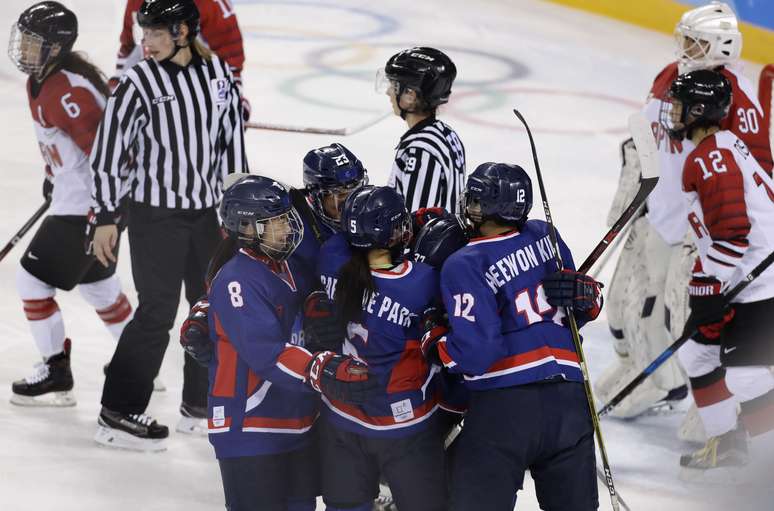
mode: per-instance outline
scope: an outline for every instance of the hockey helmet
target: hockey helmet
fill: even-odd
[[[288,187],[268,177],[249,175],[238,180],[225,190],[219,211],[223,226],[227,233],[238,241],[239,245],[260,252],[276,261],[287,259],[302,241],[304,229],[302,221],[296,210],[292,206]]]
[[[435,268],[440,269],[447,258],[453,253],[467,244],[470,238],[470,233],[458,216],[449,214],[448,215],[432,219],[423,226],[415,237],[413,255],[414,261],[423,262]]]
[[[352,193],[347,199],[343,207],[341,222],[347,240],[351,246],[362,249],[387,248],[401,253],[410,240],[412,232],[411,219],[403,198],[400,194],[390,187],[384,187],[364,186]]]
[[[467,180],[465,191],[462,197],[463,203],[461,209],[469,220],[475,225],[479,225],[489,219],[500,222],[513,223],[519,226],[525,222],[532,206],[533,198],[531,180],[522,167],[511,164],[486,162],[478,166]]]
[[[382,93],[387,91],[388,86],[394,87],[398,98],[407,88],[416,91],[426,108],[432,110],[440,105],[448,102],[457,72],[455,65],[447,55],[438,49],[427,47],[414,47],[400,52],[390,57],[383,69],[377,72],[377,90]]]
[[[137,14],[137,23],[144,28],[167,28],[175,39],[179,36],[181,23],[186,23],[189,31],[188,41],[192,42],[200,31],[200,13],[193,0],[144,0]]]
[[[691,129],[699,127],[706,127],[719,124],[722,119],[728,115],[732,99],[732,86],[729,80],[718,71],[706,69],[694,71],[680,76],[670,86],[667,100],[662,101],[660,109],[660,122],[667,127],[670,137],[681,140],[690,135]]]
[[[742,35],[738,27],[737,17],[729,5],[722,2],[714,1],[707,5],[702,6],[684,13],[675,30],[678,65],[680,74],[703,68],[711,68],[732,63],[740,58],[742,46]]]
[[[24,11],[12,26],[8,51],[9,57],[22,72],[40,78],[55,60],[71,51],[78,34],[78,23],[75,14],[60,3],[53,1],[43,1],[35,4]]]

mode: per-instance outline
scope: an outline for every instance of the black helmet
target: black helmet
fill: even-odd
[[[189,30],[188,41],[193,41],[200,31],[200,13],[193,0],[144,0],[137,14],[137,21],[140,26],[146,28],[167,28],[175,39],[179,34],[180,23],[186,22]]]
[[[20,70],[28,74],[40,77],[54,60],[70,52],[78,34],[78,23],[75,14],[60,3],[53,1],[43,1],[30,7],[23,12],[12,28],[8,51],[9,57]],[[25,39],[24,50],[22,52],[22,43]],[[33,55],[35,48],[38,53]]]
[[[705,69],[690,72],[677,77],[670,87],[667,99],[662,102],[660,110],[660,120],[667,128],[671,138],[682,140],[694,128],[716,125],[728,115],[732,99],[732,86],[730,82],[724,75],[717,71]]]
[[[462,197],[463,203],[462,212],[475,226],[489,219],[501,222],[514,224],[520,227],[526,220],[531,209],[533,200],[531,179],[521,166],[512,164],[487,162],[478,166],[467,180],[465,191]]]
[[[388,80],[396,82],[399,86],[398,96],[407,88],[417,91],[428,109],[433,109],[440,105],[448,102],[451,93],[452,85],[457,73],[456,67],[450,58],[438,49],[426,47],[416,47],[399,52],[388,60],[384,70],[384,75]]]

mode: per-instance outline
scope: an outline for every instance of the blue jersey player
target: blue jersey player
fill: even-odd
[[[321,249],[319,264],[320,277],[327,291],[334,299],[337,317],[346,325],[346,337],[340,350],[366,361],[369,372],[378,381],[380,392],[356,406],[324,396],[320,433],[323,496],[328,510],[371,511],[377,491],[380,473],[387,480],[398,508],[402,511],[439,511],[446,510],[442,439],[434,420],[438,402],[434,372],[421,354],[419,321],[423,312],[438,296],[438,274],[432,267],[403,258],[404,251],[411,237],[411,220],[402,196],[389,187],[369,187],[359,188],[347,198],[342,215],[343,232],[330,238]]]
[[[549,224],[539,220],[526,220],[532,203],[531,180],[520,166],[488,162],[477,167],[466,184],[463,213],[474,226],[476,237],[445,261],[441,275],[442,300],[448,312],[449,328],[430,320],[421,345],[428,359],[441,362],[449,371],[461,373],[470,392],[470,404],[456,450],[452,472],[450,508],[455,511],[512,511],[527,468],[531,471],[541,509],[552,511],[586,511],[598,508],[593,432],[576,352],[560,306],[572,306],[580,322],[596,318],[602,305],[597,282],[575,271],[568,247],[559,239],[562,258],[569,270],[559,273],[549,237]]]
[[[240,179],[225,191],[219,212],[227,235],[213,263],[208,317],[210,337],[216,348],[209,366],[208,434],[220,465],[227,509],[237,511],[257,509],[276,511],[313,511],[318,490],[318,467],[311,431],[319,410],[318,391],[340,402],[362,403],[375,383],[364,364],[352,358],[327,351],[314,353],[291,343],[291,330],[303,299],[313,282],[304,276],[303,263],[291,257],[303,238],[303,224],[291,201],[288,188],[272,179],[252,175]]]

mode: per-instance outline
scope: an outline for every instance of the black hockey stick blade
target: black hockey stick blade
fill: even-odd
[[[32,216],[19,230],[5,246],[0,253],[0,260],[2,260],[14,247],[21,239],[47,211],[51,202],[50,200],[46,200]]]
[[[630,116],[628,124],[641,163],[641,175],[640,186],[634,198],[607,233],[584,261],[578,269],[579,273],[587,273],[600,257],[604,253],[645,201],[658,182],[660,173],[660,165],[658,157],[658,151],[650,124],[642,113],[638,112]]]
[[[599,417],[606,415],[625,398],[650,375],[654,372],[667,360],[688,340],[695,335],[697,331],[693,330],[687,334],[682,335],[668,347],[652,362],[628,384],[621,390],[606,404],[597,412]],[[725,295],[725,304],[729,303],[774,262],[774,252],[772,252],[738,283],[729,291]]]

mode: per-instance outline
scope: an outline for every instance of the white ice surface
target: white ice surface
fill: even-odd
[[[396,50],[416,44],[447,48],[460,70],[452,101],[441,114],[459,133],[467,149],[469,172],[484,160],[516,162],[533,172],[528,140],[510,110],[517,106],[533,126],[554,220],[580,262],[606,231],[604,222],[618,178],[620,141],[625,137],[626,118],[645,97],[653,77],[671,57],[672,38],[538,0],[391,0],[383,3],[352,0],[235,1],[245,39],[247,62],[243,80],[257,121],[339,128],[357,125],[390,109],[387,98],[373,93],[373,72]],[[207,440],[171,433],[168,452],[152,455],[102,449],[93,443],[103,378],[102,365],[110,359],[114,344],[94,312],[73,292],[57,296],[72,344],[78,406],[70,409],[25,409],[8,404],[11,381],[27,374],[37,357],[14,285],[14,273],[28,236],[0,265],[0,509],[9,511],[223,510],[219,471]],[[716,485],[687,485],[677,480],[679,454],[688,448],[674,436],[680,414],[628,422],[605,419],[602,423],[618,490],[635,510],[685,511],[735,508],[739,511],[774,508],[741,503],[733,497],[742,490]],[[23,77],[6,58],[0,58],[0,240],[5,243],[40,204],[41,161],[28,110]],[[251,169],[300,185],[301,159],[307,150],[335,141],[332,137],[251,131],[246,135]],[[65,0],[79,15],[81,35],[76,45],[110,75],[113,67],[124,0]],[[401,119],[391,118],[359,134],[340,139],[366,162],[373,184],[385,183],[397,141],[404,129]],[[176,424],[181,384],[181,351],[174,336],[160,374],[170,390],[154,395],[148,411],[170,426]],[[591,375],[599,373],[613,357],[604,317],[584,330]],[[31,1],[2,0],[0,27],[7,27]],[[118,270],[131,301],[135,304],[127,243],[123,243]],[[528,476],[516,509],[538,509]],[[600,509],[611,508],[604,486],[600,488]],[[542,217],[540,202],[535,202],[534,216]],[[609,279],[613,263],[601,275]],[[752,78],[758,66],[747,66]]]

